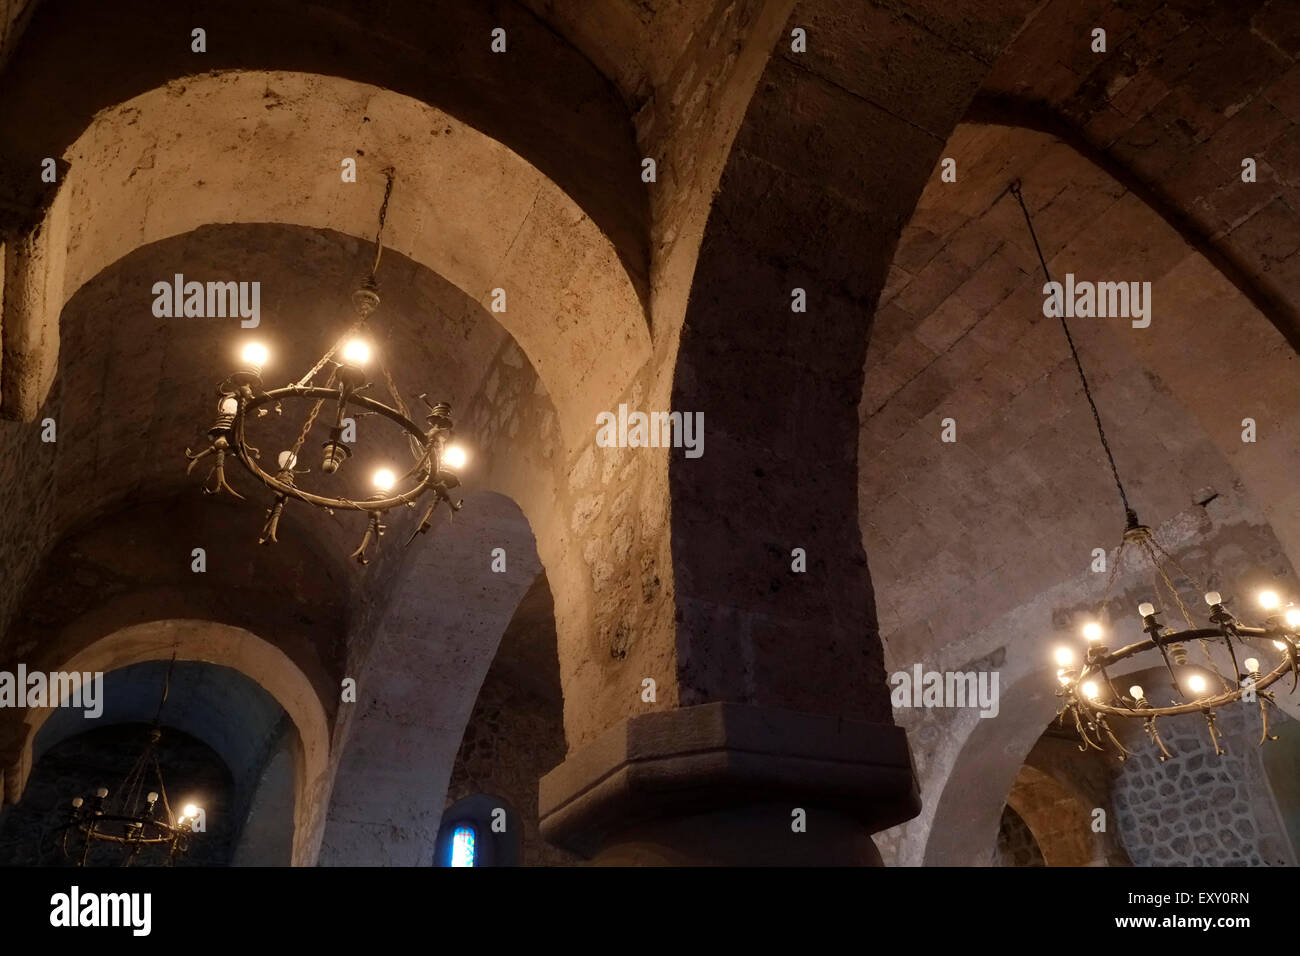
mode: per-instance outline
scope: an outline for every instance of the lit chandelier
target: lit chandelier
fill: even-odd
[[[1081,738],[1080,751],[1114,749],[1121,760],[1130,754],[1110,727],[1110,718],[1140,719],[1147,736],[1158,749],[1161,762],[1172,756],[1159,735],[1157,718],[1200,712],[1205,720],[1216,754],[1223,754],[1221,733],[1216,725],[1216,708],[1240,701],[1259,702],[1262,731],[1260,743],[1270,738],[1267,707],[1275,702],[1268,688],[1289,673],[1293,676],[1292,692],[1300,683],[1297,643],[1300,638],[1300,607],[1284,607],[1276,592],[1262,591],[1258,599],[1268,615],[1259,627],[1241,623],[1224,605],[1220,592],[1205,589],[1158,543],[1130,505],[1062,309],[1058,314],[1123,506],[1126,525],[1101,604],[1104,608],[1128,547],[1151,567],[1155,602],[1145,601],[1137,606],[1146,638],[1113,650],[1106,646],[1104,628],[1097,620],[1086,623],[1081,631],[1088,645],[1081,666],[1076,666],[1074,650],[1061,646],[1055,653],[1062,705],[1057,717],[1062,723],[1069,714]],[[1137,683],[1120,693],[1109,674],[1118,664],[1153,649],[1159,652],[1171,679],[1167,704],[1155,704]],[[1209,607],[1206,625],[1196,625],[1175,584],[1179,576],[1193,583]],[[1047,281],[1052,281],[1017,180],[1009,189],[1020,205]],[[1178,630],[1159,621],[1171,601],[1186,625]],[[1252,650],[1265,655],[1275,651],[1280,660],[1264,672],[1257,656],[1238,657]],[[1196,641],[1204,659],[1189,665],[1188,646]]]
[[[457,472],[467,461],[462,447],[451,444],[454,434],[449,403],[430,404],[423,393],[419,397],[428,409],[425,429],[414,422],[384,362],[364,336],[368,320],[380,303],[376,274],[383,248],[382,237],[395,173],[390,167],[380,212],[374,261],[361,286],[351,295],[357,318],[347,331],[299,381],[267,391],[262,386],[262,372],[270,356],[262,343],[247,343],[242,352],[243,365],[219,385],[218,419],[207,431],[208,447],[197,453],[186,449],[190,472],[204,457],[214,456],[203,490],[210,495],[224,491],[243,499],[225,480],[226,457],[233,454],[250,473],[274,493],[258,543],[275,543],[278,526],[289,498],[320,508],[333,515],[336,510],[365,512],[369,519],[360,546],[351,554],[363,565],[369,561],[368,550],[385,531],[384,513],[401,505],[413,508],[422,497],[433,495],[423,517],[408,542],[431,526],[433,513],[441,501],[457,512],[464,502],[453,501],[449,493],[460,484]],[[353,452],[355,420],[367,415],[381,415],[403,430],[413,462],[400,476],[384,461],[371,474],[373,493],[358,500],[340,493],[317,493],[298,488],[297,479],[311,469],[298,469],[299,455],[317,419],[328,403],[332,410],[331,426],[322,447],[321,472],[336,477]],[[279,416],[284,399],[314,400],[292,446],[279,453],[274,471],[262,468],[259,450],[248,443],[245,426],[273,412]],[[392,400],[391,406],[363,393],[372,387],[366,367],[377,365]],[[356,419],[349,419],[348,409],[356,409]]]
[[[202,809],[187,803],[179,817],[173,817],[157,755],[162,734],[160,719],[175,662],[174,655],[167,672],[159,705],[144,748],[124,778],[115,795],[101,785],[90,799],[79,796],[73,798],[60,827],[58,845],[63,857],[76,856],[76,866],[86,866],[94,849],[102,847],[115,848],[121,853],[121,866],[130,866],[146,852],[152,855],[152,862],[171,865],[188,851]],[[158,788],[145,793],[145,786],[155,782]]]

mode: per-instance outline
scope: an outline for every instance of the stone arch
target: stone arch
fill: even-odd
[[[1013,809],[1033,834],[1047,866],[1086,866],[1094,861],[1094,852],[1083,835],[1088,833],[1091,821],[1090,807],[1085,804],[1080,793],[1057,778],[1029,764],[1023,764],[1007,797],[1007,805]]]
[[[1291,93],[1300,74],[1294,62],[1295,13],[1284,5],[1248,2],[1214,12],[1214,27],[1208,30],[1199,10],[1172,4],[1151,12],[1111,7],[1106,18],[1110,41],[1106,55],[1093,55],[1086,41],[1097,19],[1095,7],[1066,3],[1045,4],[1031,23],[999,51],[975,104],[981,115],[1058,131],[1063,128],[1133,177],[1190,233],[1205,238],[1222,270],[1243,277],[1256,303],[1294,347],[1300,347],[1300,316],[1294,280],[1300,261],[1291,237],[1294,212],[1288,186],[1297,173],[1292,149],[1298,120]],[[1255,183],[1242,183],[1242,158],[1257,157],[1263,170]]]
[[[998,718],[983,720],[971,714],[959,714],[948,736],[961,738],[959,745],[947,738],[940,744],[943,752],[957,750],[957,758],[937,794],[923,796],[921,817],[911,825],[928,832],[923,858],[913,861],[931,865],[986,865],[994,849],[1002,809],[1027,753],[1055,715],[1057,705],[1050,668],[1045,667],[1008,688],[1003,694]]]
[[[1280,333],[1246,296],[1145,203],[1067,144],[1035,131],[967,123],[956,130],[945,149],[963,169],[962,188],[931,182],[902,235],[876,317],[863,394],[860,503],[890,669],[998,666],[1005,691],[1046,661],[1053,639],[1073,640],[1081,615],[1094,613],[1106,582],[1087,571],[1094,546],[1112,552],[1124,522],[1058,322],[1042,317],[1041,273],[1018,206],[1005,188],[1020,177],[1054,277],[1151,279],[1155,311],[1149,328],[1133,330],[1126,321],[1074,319],[1070,324],[1132,501],[1183,564],[1203,575],[1215,571],[1243,608],[1249,586],[1268,579],[1287,585],[1299,558],[1294,490],[1281,482],[1297,465],[1295,355]],[[957,744],[931,745],[949,734],[1002,755],[1000,735],[974,734],[960,717],[944,723],[913,713],[899,715],[914,740],[928,815],[953,813],[968,777],[953,762]],[[942,845],[955,819],[934,817],[926,859],[957,859],[981,849]],[[1127,628],[1144,589],[1124,578],[1105,613]],[[1230,365],[1244,364],[1261,373],[1239,388],[1204,372],[1210,355]],[[1240,419],[1247,414],[1269,423],[1267,446],[1242,444]],[[991,836],[1000,793],[974,813]],[[959,423],[958,442],[940,445],[940,421],[951,416]],[[912,840],[919,827],[901,830],[901,859],[919,860]],[[994,789],[1009,783],[1024,754],[1008,756]],[[1025,716],[1040,730],[1052,715],[1044,711]],[[1142,469],[1155,455],[1162,467]]]
[[[983,55],[960,50],[943,38],[954,26],[947,13],[810,2],[795,4],[761,77],[733,143],[704,232],[671,382],[661,383],[672,408],[705,412],[710,450],[697,462],[674,457],[667,469],[672,506],[671,543],[676,599],[676,666],[681,705],[723,700],[817,712],[826,710],[885,724],[891,722],[866,557],[848,515],[857,514],[858,405],[870,323],[895,242],[952,128],[965,111],[988,67]],[[985,25],[981,45],[995,48],[1015,31],[1029,10],[1018,4]],[[795,25],[834,38],[794,54],[785,40]],[[809,670],[788,666],[786,652],[792,643],[804,648]],[[807,552],[807,573],[790,575],[790,555],[795,546]],[[807,311],[792,312],[795,289],[806,291]],[[925,90],[925,108],[918,113],[916,90]]]
[[[57,365],[57,317],[70,293],[134,248],[214,222],[278,222],[371,237],[384,186],[381,168],[393,164],[399,175],[384,245],[430,268],[489,309],[502,288],[507,310],[493,314],[523,347],[560,412],[560,430],[572,444],[649,357],[649,331],[636,287],[614,244],[591,215],[542,172],[479,130],[411,97],[349,80],[303,73],[231,72],[189,77],[139,94],[98,114],[66,149],[72,163],[40,227],[27,241],[9,244],[4,405],[11,417],[32,418],[44,397]],[[356,184],[341,182],[339,159],[352,156],[362,165]]]
[[[293,865],[310,865],[319,847],[318,822],[323,809],[320,805],[330,750],[328,719],[311,683],[283,652],[248,630],[207,621],[191,620],[160,620],[123,628],[48,666],[51,671],[107,672],[141,662],[168,659],[174,651],[178,660],[206,661],[235,669],[262,687],[283,707],[295,727],[295,791]],[[17,764],[7,769],[5,775],[8,802],[17,802],[32,768],[32,747],[37,733],[53,712],[52,706],[28,710],[23,720],[24,740]]]
[[[352,649],[357,681],[357,704],[343,706],[336,731],[332,790],[321,864],[426,866],[433,857],[446,788],[468,719],[503,632],[542,567],[527,519],[512,499],[489,491],[467,494],[465,510],[451,523],[443,521],[431,532],[425,546],[404,562],[382,607],[377,609],[366,646]],[[492,549],[505,548],[506,571],[491,571]],[[444,600],[448,594],[473,595],[473,600]]]
[[[170,658],[129,665],[105,672],[98,717],[90,718],[74,708],[60,707],[46,720],[33,740],[32,768],[23,797],[26,803],[44,757],[63,742],[93,729],[132,724],[137,730],[134,758],[144,742],[144,729],[159,715],[163,729],[163,768],[168,799],[174,813],[193,796],[204,808],[209,829],[224,833],[232,856],[235,836],[242,836],[249,809],[261,790],[263,772],[276,743],[297,730],[273,697],[237,670],[206,662],[171,662]],[[207,792],[188,792],[179,786],[168,760],[177,732],[200,742],[219,756],[231,779],[231,787],[214,802]],[[289,865],[294,834],[295,783],[291,758],[287,765],[278,816],[254,842],[266,841],[266,857],[278,865]],[[124,761],[115,768],[115,774],[88,783],[105,783],[112,791],[128,764]],[[165,680],[169,689],[160,715],[158,709]]]
[[[268,3],[241,0],[202,12],[200,24],[187,8],[159,8],[145,0],[135,0],[110,11],[91,0],[28,5],[35,10],[7,64],[0,91],[0,153],[7,159],[0,171],[0,193],[17,208],[36,209],[48,200],[33,174],[43,156],[60,157],[100,112],[176,80],[194,81],[206,72],[283,70],[342,78],[436,105],[505,144],[568,191],[613,241],[638,284],[645,285],[646,261],[645,194],[629,185],[638,181],[639,164],[631,118],[614,87],[575,47],[515,0],[468,6],[451,0],[387,6],[377,18],[371,5],[353,0],[334,0],[308,8],[283,0]],[[507,30],[510,55],[495,55],[490,48],[492,28]],[[209,38],[205,53],[191,52],[191,29],[201,25]],[[80,64],[75,82],[66,75],[67,63]],[[158,36],[174,36],[174,44],[157,43]],[[489,77],[487,82],[465,82],[467,76]]]

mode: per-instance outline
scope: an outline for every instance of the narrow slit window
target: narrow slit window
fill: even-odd
[[[476,853],[476,836],[474,828],[469,826],[458,826],[453,832],[451,844],[450,867],[475,867]]]

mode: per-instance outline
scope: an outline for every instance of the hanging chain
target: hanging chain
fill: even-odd
[[[400,394],[388,367],[380,356],[377,362],[385,380],[386,385],[398,411],[406,418],[410,420],[410,411]],[[427,454],[425,447],[411,434],[407,432],[406,436],[413,458],[419,463]]]
[[[291,456],[291,465],[296,462],[297,456],[315,422],[324,403],[324,399],[317,399],[314,404],[290,452]],[[336,374],[336,370],[331,372],[325,386],[327,388],[332,387]]]
[[[1153,578],[1155,597],[1163,606],[1160,584],[1173,600],[1189,629],[1195,626],[1174,582],[1165,569],[1165,561],[1199,588],[1199,582],[1153,538],[1149,531],[1141,525],[1135,512],[1131,506],[1124,487],[1071,332],[1065,318],[1063,301],[1058,317],[1087,401],[1125,513],[1126,531],[1111,568],[1101,606],[1105,606],[1117,577],[1130,534],[1136,541],[1139,549],[1149,561],[1158,579]],[[1020,180],[1016,180],[1008,188],[1020,206],[1047,282],[1051,283],[1052,279],[1028,209],[1023,197]],[[1208,668],[1228,687],[1228,682],[1216,665],[1211,650],[1203,638],[1199,643],[1205,656]]]
[[[375,241],[376,247],[374,260],[368,277],[373,281],[377,272],[381,257],[383,247],[382,240],[389,202],[393,187],[395,175],[395,168],[390,166],[383,171],[387,181],[379,216],[379,224]]]
[[[1119,474],[1116,463],[1104,431],[1098,410],[1095,402],[1070,330],[1064,316],[1064,302],[1058,315],[1086,398],[1091,410],[1102,447],[1105,453],[1125,512],[1126,526],[1132,528],[1138,525],[1137,515],[1131,507]],[[1048,283],[1052,281],[1044,255],[1022,194],[1020,180],[1011,183],[1010,191],[1020,205],[1045,276]]]

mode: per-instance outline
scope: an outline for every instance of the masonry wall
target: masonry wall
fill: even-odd
[[[998,835],[998,841],[993,863],[997,866],[1030,867],[1046,867],[1044,856],[1027,824],[1012,808],[1006,807],[1003,812]]]
[[[565,756],[561,705],[513,685],[499,666],[494,665],[480,691],[452,772],[444,810],[461,799],[481,793],[495,794],[507,800],[523,826],[519,860],[523,866],[574,865],[578,858],[541,840],[538,831],[538,779],[561,762]]]
[[[1273,799],[1259,748],[1260,727],[1257,707],[1233,706],[1218,710],[1217,725],[1223,733],[1225,754],[1216,756],[1202,717],[1191,715],[1160,722],[1160,735],[1174,756],[1161,763],[1156,748],[1135,743],[1135,755],[1126,761],[1115,782],[1113,797],[1121,840],[1136,866],[1295,866],[1295,857]],[[1300,734],[1300,724],[1288,720],[1283,727],[1280,716],[1275,733]]]

